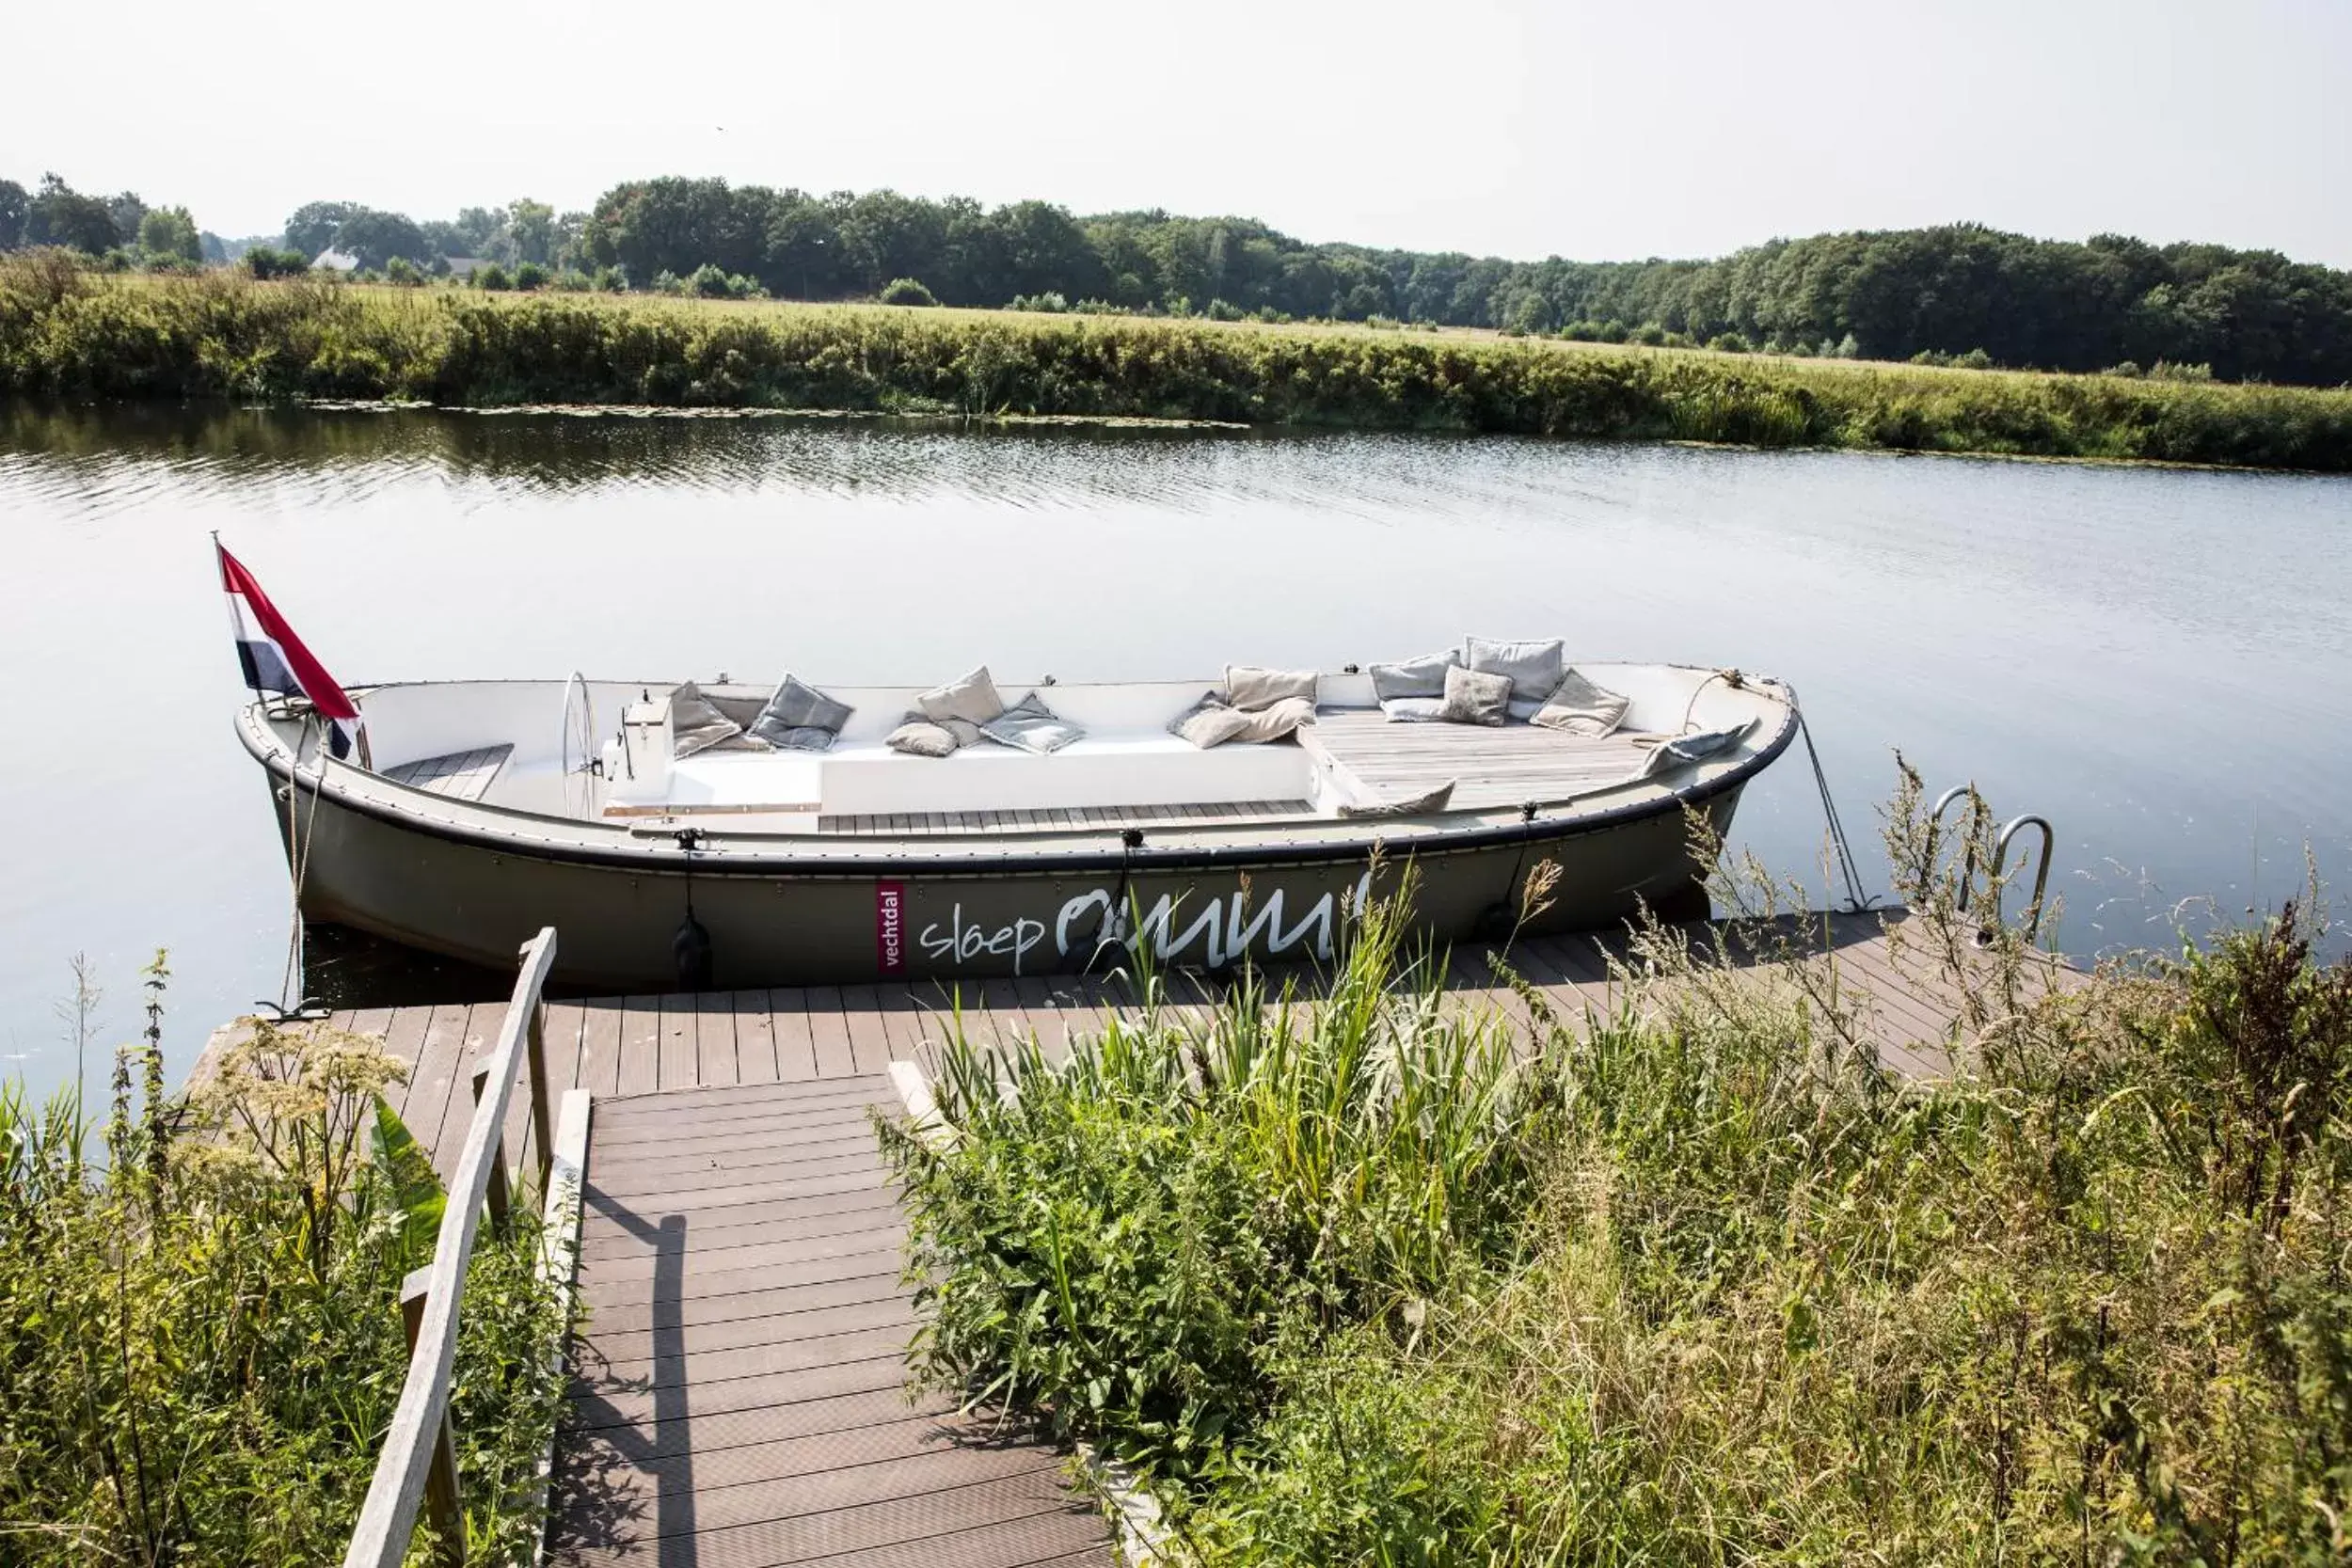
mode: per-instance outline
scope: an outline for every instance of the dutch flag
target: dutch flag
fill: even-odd
[[[256,692],[306,698],[325,724],[326,750],[338,760],[349,760],[356,750],[361,767],[371,766],[364,725],[355,704],[310,653],[268,599],[249,572],[215,540],[244,681]]]

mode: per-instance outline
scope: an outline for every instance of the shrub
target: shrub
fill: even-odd
[[[1861,350],[1856,338],[1852,333],[1848,332],[1836,347],[1835,356],[1843,359],[1854,359],[1861,356]]]
[[[2352,1290],[2342,1271],[2352,1190],[2352,961],[2323,966],[2296,911],[2176,962],[2150,959],[2049,996],[2015,931],[1989,932],[1956,908],[1956,886],[1987,908],[1991,819],[1981,812],[1935,866],[1902,871],[1908,952],[1984,1043],[1945,1080],[1895,1082],[1825,958],[1791,949],[1776,905],[1732,890],[1743,981],[1694,965],[1684,935],[1653,927],[1615,979],[1617,1014],[1567,1022],[1521,990],[1529,1030],[1438,1007],[1375,913],[1324,1002],[1278,1006],[1248,985],[1204,1017],[1124,1019],[1052,1068],[1032,1045],[1008,1070],[960,1040],[946,1051],[940,1102],[952,1143],[883,1135],[912,1203],[912,1270],[924,1280],[917,1364],[946,1386],[1101,1443],[1155,1483],[1189,1560],[1360,1564],[1970,1562],[2342,1562],[2352,1512]],[[1924,849],[1916,778],[1905,779],[1888,842],[1899,867]]]
[[[1561,330],[1561,336],[1565,340],[1579,341],[1597,341],[1599,334],[1598,324],[1586,320],[1580,319],[1567,323]]]
[[[649,286],[654,293],[675,295],[682,295],[689,292],[685,283],[675,273],[664,268],[656,274]]]
[[[404,286],[415,286],[423,282],[423,275],[416,265],[405,258],[394,256],[387,261],[384,270],[385,280],[389,283]]]
[[[2148,373],[2153,379],[2189,383],[2209,382],[2214,378],[2210,363],[2174,363],[2159,359]]]
[[[103,1140],[70,1091],[36,1111],[14,1085],[0,1086],[0,1520],[8,1520],[8,1561],[24,1564],[333,1562],[342,1557],[406,1369],[398,1297],[403,1274],[429,1258],[441,1198],[429,1164],[377,1092],[405,1070],[373,1041],[319,1026],[256,1025],[188,1103],[164,1091],[158,1006],[144,1043],[119,1053]],[[564,1393],[548,1362],[561,1329],[562,1302],[537,1279],[538,1232],[521,1205],[506,1238],[485,1230],[468,1278],[452,1402],[472,1545],[487,1560],[528,1549],[539,1532],[530,1487]]]
[[[1212,298],[1203,313],[1209,320],[1224,322],[1244,320],[1245,313],[1242,309],[1220,298]]]
[[[881,304],[897,306],[933,307],[939,303],[930,291],[919,280],[909,277],[899,277],[893,280],[884,287],[878,297]]]
[[[1661,324],[1653,321],[1642,323],[1629,333],[1629,341],[1649,346],[1661,346],[1666,343],[1669,335]]]
[[[1957,356],[1951,362],[1955,367],[1975,370],[1988,370],[1993,368],[1994,362],[1988,353],[1981,347],[1976,347]]]
[[[1010,310],[1063,314],[1072,309],[1065,296],[1057,292],[1047,292],[1035,295],[1015,295],[1007,308]]]
[[[257,279],[267,279],[302,275],[309,270],[308,260],[298,252],[275,248],[265,245],[256,245],[246,251],[239,261],[246,272]]]
[[[513,277],[501,263],[493,261],[477,268],[473,274],[473,283],[477,289],[492,292],[506,292],[514,286]]]
[[[1752,352],[1750,341],[1740,333],[1734,331],[1720,334],[1708,340],[1705,346],[1713,351],[1731,354],[1744,354]]]
[[[2108,369],[2105,373],[2111,376],[2132,379],[2141,378],[2145,373],[2142,367],[2135,361],[2126,359]]]
[[[516,290],[530,292],[544,288],[548,283],[550,275],[548,268],[540,263],[528,261],[520,264],[514,274],[514,286]]]
[[[627,287],[625,277],[619,269],[608,265],[598,267],[593,277],[593,286],[596,293],[624,293]]]

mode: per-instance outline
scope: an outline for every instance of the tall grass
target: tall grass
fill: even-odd
[[[326,1030],[261,1027],[190,1100],[164,1093],[158,1031],[118,1055],[108,1119],[93,1127],[71,1091],[37,1108],[15,1084],[0,1086],[0,1561],[18,1563],[253,1564],[339,1561],[372,1474],[407,1367],[398,1294],[405,1273],[430,1259],[432,1172],[375,1096],[401,1069],[373,1041]],[[562,1307],[536,1275],[537,1239],[522,1216],[506,1236],[485,1233],[471,1266],[461,1322],[453,1409],[468,1500],[467,1556],[485,1562],[526,1560],[539,1530],[529,1490],[562,1394],[546,1369]]]
[[[2049,992],[2017,936],[1963,915],[1917,951],[1952,953],[1972,1050],[1945,1081],[1898,1080],[1851,1025],[1836,967],[1767,907],[1719,955],[1753,965],[1735,986],[1667,929],[1646,932],[1615,1017],[1557,1020],[1502,1057],[1492,1027],[1441,1014],[1375,913],[1327,1006],[1287,1010],[1244,994],[1202,1027],[1170,1017],[996,1083],[971,1051],[949,1053],[946,1148],[892,1139],[915,1200],[916,1263],[930,1277],[924,1363],[939,1381],[1104,1442],[1154,1480],[1190,1552],[1204,1561],[1370,1563],[2342,1562],[2352,1544],[2352,972],[2316,964],[2300,908],[2201,950],[2107,969],[2080,990]],[[1951,911],[1965,860],[1915,867],[1915,926]],[[1925,847],[1910,791],[1895,814],[1898,859]]]
[[[1185,419],[1248,423],[1443,430],[2174,461],[2331,469],[2352,468],[2352,391],[1825,363],[1681,351],[1265,325],[581,295],[497,295],[459,290],[362,289],[312,278],[262,284],[231,274],[150,277],[88,273],[47,252],[0,260],[0,390],[55,396],[418,399],[444,404],[584,404]]]

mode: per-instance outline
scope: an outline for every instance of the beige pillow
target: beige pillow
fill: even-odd
[[[1460,666],[1452,666],[1446,671],[1444,702],[1438,717],[1446,721],[1499,727],[1506,723],[1513,681],[1508,674],[1475,671]]]
[[[1303,698],[1311,705],[1318,692],[1318,678],[1314,670],[1284,671],[1262,667],[1227,665],[1225,675],[1225,699],[1232,707],[1253,711],[1263,709],[1288,699]]]
[[[885,744],[894,751],[906,754],[935,758],[949,756],[959,748],[957,738],[946,727],[930,721],[918,711],[907,715],[903,722],[886,737]]]
[[[1169,731],[1198,748],[1208,749],[1229,742],[1261,743],[1279,739],[1314,721],[1313,701],[1300,697],[1284,698],[1265,708],[1252,711],[1226,705],[1212,692],[1169,725]]]
[[[1250,722],[1252,716],[1220,703],[1202,702],[1169,725],[1170,732],[1199,749],[1211,749],[1235,737]]]
[[[924,716],[936,724],[950,720],[961,720],[975,725],[983,725],[998,718],[1006,709],[986,666],[980,666],[955,681],[939,686],[919,695],[916,702]]]
[[[1450,780],[1421,795],[1403,800],[1359,804],[1343,802],[1338,808],[1338,816],[1343,818],[1379,817],[1419,815],[1441,812],[1448,806],[1456,781]]]
[[[1578,736],[1599,737],[1613,734],[1623,722],[1630,703],[1628,698],[1597,686],[1571,667],[1531,720],[1532,723]]]

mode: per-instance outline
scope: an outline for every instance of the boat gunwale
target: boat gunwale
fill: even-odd
[[[1242,842],[1125,845],[1122,827],[1109,825],[964,835],[859,835],[895,847],[889,854],[791,854],[778,850],[816,843],[811,835],[771,834],[757,845],[686,848],[662,833],[612,846],[564,840],[403,809],[337,779],[332,768],[303,786],[358,815],[451,843],[564,863],[646,873],[797,880],[896,876],[975,877],[1074,873],[1108,867],[1135,872],[1352,862],[1383,848],[1412,855],[1462,853],[1572,838],[1700,805],[1740,789],[1792,745],[1801,722],[1794,689],[1766,677],[1750,677],[1782,707],[1782,722],[1772,736],[1723,771],[1650,797],[1581,815],[1445,826],[1431,821],[1448,816],[1491,817],[1507,807],[1410,816],[1312,819],[1320,829],[1353,823],[1353,834],[1266,842],[1310,818],[1272,819],[1260,823],[1202,824],[1188,832],[1238,835]],[[298,760],[270,728],[265,702],[241,706],[234,724],[241,744],[277,784],[292,784]],[[609,827],[439,797],[371,771],[360,775],[389,789],[433,800],[440,811],[459,810],[523,822]],[[989,846],[1025,845],[1040,839],[1083,840],[1054,850],[1011,850]],[[1647,781],[1629,780],[1595,788],[1594,795]],[[1181,823],[1153,831],[1187,832]],[[406,686],[477,683],[409,682]]]

